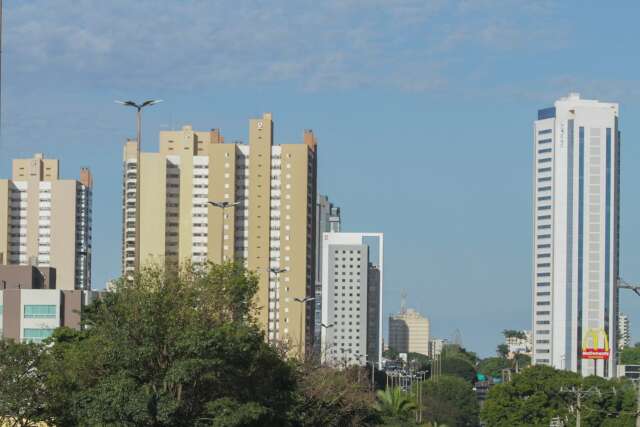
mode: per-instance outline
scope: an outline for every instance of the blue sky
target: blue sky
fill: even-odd
[[[162,98],[165,102],[146,113],[143,133],[144,149],[156,150],[159,130],[190,123],[199,130],[220,127],[227,140],[246,139],[248,119],[268,110],[274,114],[278,143],[301,142],[303,129],[312,128],[320,140],[319,188],[341,207],[346,231],[384,231],[386,267],[385,314],[398,310],[402,288],[408,292],[408,304],[431,318],[433,335],[447,338],[460,328],[464,345],[487,356],[495,349],[502,329],[531,327],[531,127],[537,111],[572,90],[591,98],[621,103],[622,155],[622,276],[630,281],[640,281],[640,167],[640,121],[640,58],[635,54],[640,33],[637,21],[640,6],[637,2],[545,1],[522,0],[424,1],[402,0],[248,1],[171,1],[5,0],[3,76],[3,131],[0,143],[0,177],[10,176],[10,159],[38,152],[61,159],[63,177],[76,177],[81,166],[90,166],[95,176],[93,277],[97,288],[120,273],[121,150],[124,139],[134,135],[133,113],[113,104],[114,99]],[[622,292],[622,310],[631,314],[632,330],[640,329],[640,297]]]

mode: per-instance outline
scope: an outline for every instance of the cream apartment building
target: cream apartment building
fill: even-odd
[[[195,263],[240,260],[259,275],[260,283],[256,306],[261,308],[259,318],[270,339],[289,343],[296,348],[306,348],[313,335],[313,300],[302,302],[295,301],[314,296],[315,278],[315,220],[317,145],[313,131],[305,130],[302,144],[275,144],[272,115],[267,113],[249,121],[249,143],[226,143],[219,130],[197,131],[188,125],[177,131],[161,131],[159,152],[138,152],[138,143],[129,140],[124,147],[123,230],[123,275],[130,278],[138,267],[151,262],[173,264],[188,261]],[[226,208],[217,207],[208,202],[232,204]],[[139,214],[139,234],[135,225]]]
[[[30,159],[13,159],[11,179],[0,179],[0,265],[30,265],[56,268],[58,288],[64,290],[89,290],[91,286],[91,263],[92,175],[88,168],[81,168],[79,180],[67,179],[59,179],[59,160],[47,159],[39,153]]]
[[[430,327],[429,320],[413,309],[407,309],[398,314],[390,316],[389,321],[389,347],[394,349],[400,353],[416,352],[425,355],[429,354]]]

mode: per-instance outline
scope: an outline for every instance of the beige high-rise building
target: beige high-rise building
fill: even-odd
[[[76,289],[87,290],[91,289],[91,262],[92,176],[89,169],[81,168],[79,180],[63,180],[59,178],[59,161],[54,159],[45,159],[43,155],[38,153],[32,159],[17,159],[13,161],[13,172],[12,179],[0,180],[0,265],[30,265],[44,267],[54,267],[57,272],[58,289],[71,290]]]
[[[314,296],[316,169],[316,140],[311,130],[305,130],[302,144],[274,144],[274,124],[270,113],[265,113],[262,118],[249,120],[249,143],[225,143],[218,129],[207,131],[194,131],[191,126],[184,126],[180,131],[160,131],[160,152],[138,152],[138,143],[128,140],[124,149],[123,230],[123,275],[132,276],[138,264],[193,262],[243,260],[249,269],[256,272],[261,280],[256,305],[262,308],[258,316],[270,340],[287,341],[295,348],[306,348],[313,331],[313,301],[301,303],[295,300]],[[136,190],[138,176],[140,180],[140,234],[136,234]],[[234,204],[223,209],[208,202]],[[270,269],[286,269],[283,273],[275,274]]]
[[[429,345],[430,329],[429,320],[413,309],[407,309],[396,315],[390,316],[389,321],[389,347],[401,353],[408,353],[413,352],[425,355],[429,355]]]

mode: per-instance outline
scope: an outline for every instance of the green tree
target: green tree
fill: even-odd
[[[0,425],[27,427],[36,425],[40,422],[49,421],[46,415],[47,403],[46,391],[43,386],[45,375],[39,368],[44,352],[44,348],[41,344],[29,343],[18,343],[0,339]]]
[[[468,351],[464,348],[458,345],[454,344],[448,344],[443,347],[442,354],[442,358],[449,357],[455,357],[467,360],[473,367],[478,363],[479,359],[476,353]]]
[[[499,344],[497,347],[496,352],[499,357],[505,358],[507,357],[509,353],[509,349],[508,345],[504,344]]]
[[[529,355],[520,353],[516,353],[516,354],[513,361],[514,368],[515,368],[517,364],[518,371],[519,370],[523,369],[531,365],[531,358]]]
[[[107,294],[86,310],[85,321],[88,327],[82,332],[61,331],[54,336],[54,345],[47,365],[48,377],[47,384],[60,402],[51,410],[57,425],[178,426],[206,425],[239,426],[286,425],[293,400],[295,385],[295,372],[265,340],[253,317],[257,279],[239,264],[209,265],[204,268],[186,267],[178,271],[146,268],[132,284],[122,282],[115,292]]]
[[[491,357],[482,360],[478,365],[477,370],[478,372],[483,374],[488,377],[500,377],[503,369],[508,369],[512,367],[510,361],[502,357]]]
[[[378,400],[377,409],[383,417],[395,418],[407,420],[412,415],[412,411],[415,411],[416,407],[415,402],[409,394],[403,391],[399,387],[395,387],[384,390],[378,390],[377,395]]]
[[[548,426],[551,419],[557,417],[569,420],[568,426],[575,423],[575,413],[572,409],[576,404],[575,396],[570,393],[562,392],[563,389],[579,388],[588,389],[595,385],[603,392],[600,397],[593,395],[583,400],[583,426],[633,426],[633,414],[635,410],[635,392],[626,381],[608,381],[595,377],[583,378],[576,373],[556,370],[546,366],[537,365],[526,369],[519,374],[514,376],[511,382],[494,386],[490,391],[482,409],[481,418],[485,424],[498,427],[505,426]],[[614,388],[616,393],[611,393]]]
[[[620,356],[620,363],[626,365],[640,365],[640,348],[636,343],[636,347],[626,347],[621,351]]]
[[[396,350],[391,347],[390,347],[386,350],[384,350],[383,355],[384,358],[390,360],[394,361],[399,360],[399,354]]]
[[[359,426],[374,422],[378,418],[375,409],[375,397],[369,390],[370,383],[366,373],[356,367],[344,370],[337,370],[323,366],[305,364],[300,367],[298,373],[299,380],[296,406],[292,411],[295,425],[303,427],[326,426]]]
[[[526,334],[522,331],[516,330],[510,330],[506,329],[502,332],[505,338],[515,338],[524,339],[526,338]]]
[[[448,376],[443,376],[434,380],[430,380],[424,383],[423,394],[423,418],[433,423],[464,427],[469,426],[478,426],[478,421],[479,409],[475,393],[470,383],[460,378]]]
[[[407,360],[410,367],[418,371],[424,371],[429,369],[431,365],[431,361],[430,361],[429,357],[423,354],[414,352],[410,352],[407,356]]]
[[[451,355],[447,354],[446,357],[442,358],[442,374],[446,375],[455,376],[463,379],[468,382],[473,382],[476,378],[476,370],[473,364],[466,358],[462,357],[459,355]]]

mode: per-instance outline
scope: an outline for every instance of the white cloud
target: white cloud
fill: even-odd
[[[234,1],[206,1],[112,0],[104,3],[87,0],[31,0],[9,3],[5,14],[6,30],[5,44],[9,69],[16,73],[46,73],[67,76],[76,80],[121,87],[141,85],[163,87],[193,87],[219,82],[241,85],[249,83],[286,81],[307,89],[336,88],[378,85],[415,90],[429,90],[441,86],[451,79],[451,64],[464,67],[460,62],[467,48],[486,51],[541,47],[546,33],[552,35],[556,43],[564,35],[556,28],[535,28],[531,14],[549,14],[551,8],[516,0],[509,1],[379,0],[274,1],[270,2]]]

